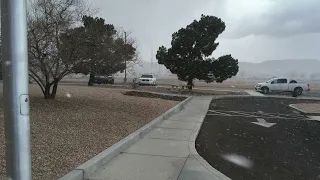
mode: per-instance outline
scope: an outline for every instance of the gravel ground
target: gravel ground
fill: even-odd
[[[57,179],[104,150],[144,125],[171,108],[179,102],[160,99],[128,96],[123,95],[121,91],[106,88],[62,86],[58,86],[58,97],[54,100],[43,100],[41,90],[35,85],[30,85],[31,112],[31,138],[33,179],[38,180],[44,180]],[[2,91],[2,85],[0,85],[0,179],[5,179],[4,141]]]
[[[169,100],[178,101],[182,101],[186,99],[188,97],[184,96],[181,96],[165,94],[150,92],[136,91],[128,91],[123,93],[124,95],[133,96],[142,97],[157,98]]]
[[[223,91],[208,89],[200,89],[194,88],[190,93],[190,91],[186,89],[178,91],[180,90],[176,89],[171,89],[170,86],[165,87],[163,86],[140,86],[137,88],[133,90],[140,91],[138,90],[144,91],[160,93],[176,94],[181,95],[203,96],[208,96],[208,95],[212,96],[223,95],[247,95],[249,94],[243,91],[221,90]],[[107,88],[119,88],[119,89],[123,88],[128,89],[133,89],[129,86],[130,87],[125,87],[108,85]],[[104,87],[106,86],[102,86],[100,87]]]
[[[234,79],[229,79],[221,83],[215,83],[217,82],[210,83],[206,83],[203,81],[194,80],[195,86],[196,88],[207,87],[211,88],[215,88],[246,89],[254,89],[254,86],[258,83],[264,82],[264,80],[252,80],[240,79],[236,79],[232,78]],[[157,78],[157,84],[160,85],[186,85],[186,82],[179,81],[177,78],[161,77]],[[64,82],[71,83],[69,82],[76,83],[80,83],[87,84],[89,78],[88,77],[80,78],[69,78],[67,77],[62,80]],[[320,83],[315,81],[309,80],[305,80],[310,84],[312,92],[313,91],[320,91]],[[118,84],[122,84],[123,82],[123,77],[115,77],[115,83]],[[128,77],[127,82],[132,82],[132,77]]]
[[[307,113],[320,113],[320,103],[302,103],[298,104],[294,104],[293,106]]]
[[[248,93],[244,92],[244,89],[240,89],[231,87],[231,86],[227,87],[221,86],[195,86],[191,92],[190,91],[186,89],[179,91],[179,89],[171,89],[171,84],[158,84],[158,86],[138,86],[135,90],[149,91],[152,92],[168,93],[175,94],[190,95],[197,96],[218,95],[248,95]],[[93,86],[97,87],[123,89],[132,89],[132,82],[131,84],[130,80],[126,86],[122,84],[118,83],[113,85],[107,84],[109,85],[96,84]],[[69,81],[65,81],[60,84],[62,84],[68,86],[68,85],[75,86],[87,86],[86,82]]]

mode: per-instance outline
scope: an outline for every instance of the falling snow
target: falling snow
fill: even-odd
[[[252,169],[253,163],[250,159],[249,159],[243,156],[235,154],[226,154],[221,156],[223,157],[222,158],[232,163],[242,167],[250,169],[251,167]]]
[[[12,63],[9,61],[5,61],[5,65],[8,66]]]

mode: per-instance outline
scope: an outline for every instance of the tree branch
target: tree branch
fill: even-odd
[[[29,72],[29,76],[35,81],[36,81],[36,82],[40,87],[43,93],[45,92],[44,88],[40,82],[31,74]]]
[[[29,73],[30,71],[29,75],[31,73],[35,79],[36,77],[38,81],[44,86],[45,86],[45,84],[41,78],[37,75],[38,74],[33,71],[34,70],[29,69]]]

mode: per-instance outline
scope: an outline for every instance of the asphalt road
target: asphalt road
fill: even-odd
[[[208,83],[197,81],[196,80],[194,89],[204,90],[223,91],[239,91],[243,92],[246,90],[254,90],[254,86],[257,82],[251,82],[243,81],[235,82],[213,83]],[[157,84],[160,86],[165,86],[169,87],[172,85],[180,85],[184,84],[185,86],[185,82],[181,82],[176,79],[157,79]],[[88,79],[84,78],[82,79],[65,79],[61,81],[61,84],[67,84],[78,85],[87,86],[87,83]],[[318,87],[319,85],[314,84],[316,85],[312,85],[312,91],[303,94],[302,96],[305,97],[320,97],[320,91]],[[115,85],[122,85],[123,83],[123,78],[115,78]],[[284,96],[293,96],[289,93],[279,93],[275,95]],[[132,83],[132,78],[128,78],[127,82],[130,84]]]
[[[193,89],[203,90],[224,91],[232,91],[243,92],[246,90],[254,90],[253,86],[257,83],[256,82],[244,81],[231,82],[219,83],[210,83],[208,84],[204,82],[196,81],[195,84],[195,88]],[[60,83],[60,84],[65,85],[72,85],[87,86],[88,78],[75,79],[71,79],[65,78]],[[176,79],[157,79],[157,84],[161,86],[165,86],[169,87],[174,84],[177,85],[185,84],[185,82],[181,82]],[[312,91],[303,94],[302,97],[320,97],[320,89],[319,84],[312,84]],[[122,85],[123,83],[123,78],[115,78],[115,84],[118,85]],[[275,95],[284,96],[293,96],[289,93],[280,93]],[[128,78],[128,82],[129,86],[132,82],[132,78]],[[0,83],[2,83],[1,80]]]
[[[320,122],[311,120],[290,108],[288,105],[299,102],[311,102],[310,100],[257,98],[249,97],[251,98],[213,100],[196,141],[196,147],[199,154],[205,159],[215,168],[233,180],[318,180],[320,179]]]
[[[312,91],[308,92],[303,92],[303,94],[299,97],[320,97],[320,91]],[[292,94],[293,93],[289,93],[285,92],[285,93],[269,94],[269,95],[273,95],[284,96],[290,96],[291,98]]]

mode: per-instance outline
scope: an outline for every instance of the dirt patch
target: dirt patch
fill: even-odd
[[[136,91],[128,91],[123,93],[125,94],[123,95],[134,96],[141,97],[156,98],[168,100],[178,101],[182,101],[186,99],[187,97],[182,96],[178,96],[163,94],[159,94],[150,92]]]
[[[248,95],[248,93],[239,91],[240,92],[232,91],[217,91],[213,90],[199,89],[195,89],[191,91],[185,90],[181,91],[173,90],[168,90],[166,91],[171,93],[178,94],[187,95],[198,96],[210,96],[227,95]]]
[[[249,95],[249,94],[243,91],[230,91],[206,89],[194,89],[191,91],[190,91],[186,89],[173,89],[168,86],[169,87],[159,86],[140,86],[135,89],[135,90],[140,91],[144,91],[160,93],[164,93],[181,95],[196,96],[208,96],[227,95]],[[114,86],[110,85],[105,87],[109,88],[132,89],[131,86],[126,86],[128,87],[122,86]]]
[[[148,86],[139,86],[135,89],[132,88],[132,84],[130,83],[129,82],[126,86],[120,83],[117,83],[113,85],[107,84],[109,85],[101,85],[95,84],[94,87],[106,88],[113,89],[127,89],[143,91],[147,91],[161,93],[168,93],[182,95],[202,96],[206,96],[227,95],[250,95],[242,90],[238,90],[234,88],[228,86],[229,90],[224,90],[219,86],[215,87],[215,86],[206,87],[208,86],[202,87],[204,86],[196,86],[192,91],[186,90],[188,89],[179,90],[179,88],[175,89],[172,89],[170,85]],[[87,84],[86,83],[76,82],[64,82],[61,84],[68,86],[68,85],[77,86],[87,86]],[[218,89],[220,88],[221,90]]]
[[[129,96],[124,96],[120,90],[92,87],[70,86],[58,86],[58,97],[54,100],[43,100],[41,90],[35,85],[30,85],[30,110],[32,163],[33,179],[38,180],[45,180],[57,179],[88,160],[144,125],[179,103],[178,101],[173,101],[160,99]],[[2,85],[0,85],[0,179],[5,179],[5,161],[4,154],[5,150],[4,143],[4,127],[2,95]]]
[[[295,104],[291,105],[298,109],[304,112],[309,114],[310,113],[319,113],[320,115],[320,103],[301,103],[299,104]]]

